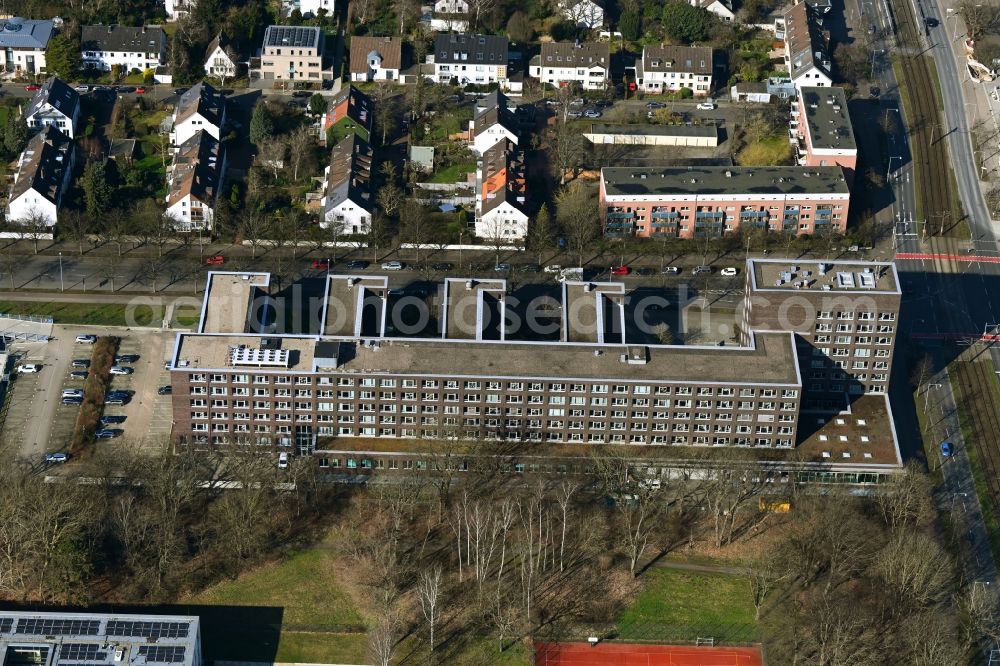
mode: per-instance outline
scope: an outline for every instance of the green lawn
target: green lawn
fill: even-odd
[[[693,640],[698,637],[713,637],[719,642],[744,642],[756,640],[757,631],[747,582],[742,577],[720,574],[705,574],[656,568],[648,573],[647,587],[623,614],[618,623],[619,638],[630,640],[647,640],[668,641]]]
[[[781,135],[748,144],[737,156],[737,161],[740,166],[767,166],[786,165],[791,163],[792,153],[792,147],[787,136]]]
[[[283,663],[329,663],[360,664],[365,662],[367,647],[367,635],[362,633],[351,634],[307,633],[282,631],[275,659]]]
[[[452,165],[444,169],[437,170],[429,182],[434,183],[454,183],[459,181],[460,177],[467,173],[474,172],[476,167],[474,163],[468,163],[464,164],[458,164]]]
[[[142,305],[132,307],[120,304],[71,303],[45,302],[0,301],[0,313],[26,315],[47,316],[52,317],[55,323],[74,324],[84,324],[106,326],[124,326],[128,325],[149,326],[153,320],[153,311],[150,306]],[[131,310],[131,319],[126,318],[126,310]]]
[[[369,134],[364,128],[352,120],[346,118],[328,128],[326,137],[329,148],[335,145],[351,134],[354,133],[366,141],[369,141]]]

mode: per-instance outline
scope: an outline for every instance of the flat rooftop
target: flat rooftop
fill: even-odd
[[[611,342],[624,343],[623,309],[625,290],[623,283],[596,283],[568,281],[563,283],[564,320],[562,328],[567,341],[588,343]]]
[[[833,150],[858,150],[851,121],[848,112],[846,95],[842,87],[803,87],[800,92],[804,109],[805,121],[809,129],[809,135],[813,148]]]
[[[499,302],[504,298],[506,291],[506,279],[472,279],[450,278],[445,280],[443,300],[444,306],[443,316],[445,337],[457,340],[475,340],[482,337],[487,329],[498,331],[501,323],[497,320],[501,316]],[[483,297],[483,311],[479,311],[479,300]]]
[[[595,123],[590,126],[589,134],[634,135],[666,136],[703,137],[718,137],[718,126],[711,124],[690,125],[685,124],[604,124]]]
[[[749,259],[748,265],[754,291],[792,291],[806,289],[817,291],[901,294],[894,262],[792,260],[788,259]]]
[[[234,332],[241,333],[245,331],[252,298],[258,289],[265,290],[269,286],[270,273],[249,273],[209,272],[199,332],[210,333]]]
[[[381,316],[385,298],[388,292],[388,279],[384,276],[368,276],[330,275],[328,281],[327,301],[324,307],[323,334],[334,336],[352,336],[356,334],[359,314],[362,318],[373,317],[379,321],[364,321],[370,326],[378,326],[379,332],[367,330],[362,326],[361,335],[381,336]],[[367,304],[381,303],[379,307],[366,311],[363,306],[359,308],[358,298],[363,298]]]
[[[316,338],[312,337],[269,336],[243,334],[223,335],[179,334],[176,349],[176,358],[173,368],[181,370],[242,368],[249,372],[260,370],[300,372],[312,372]],[[252,355],[244,364],[233,362],[233,351],[242,348],[252,351],[266,349],[276,352],[287,351],[287,363],[275,365],[266,363],[254,364]],[[280,354],[271,355],[280,358]]]
[[[601,172],[606,193],[610,196],[638,197],[672,195],[677,196],[697,196],[786,195],[808,194],[815,195],[850,195],[841,167],[805,167],[797,166],[775,167],[725,167],[691,166],[687,167],[604,167]]]
[[[147,664],[175,664],[179,666],[198,666],[201,662],[199,643],[199,618],[190,616],[136,615],[48,612],[41,613],[0,611],[0,658],[9,657],[8,648],[29,648],[37,651],[35,666],[108,666],[126,664],[133,666],[143,666]],[[115,654],[119,649],[124,653],[119,657]]]
[[[799,432],[811,432],[795,449],[800,461],[836,465],[861,464],[901,465],[901,460],[894,434],[891,412],[886,395],[865,395],[859,397],[845,410],[832,416],[801,412],[799,416]]]

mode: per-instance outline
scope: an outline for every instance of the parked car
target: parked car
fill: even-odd
[[[90,364],[90,360],[86,359],[74,359],[71,363],[71,367],[76,368],[89,368]]]
[[[675,275],[680,273],[680,268],[675,266],[667,266],[662,269],[661,274],[668,275]]]
[[[945,441],[940,444],[940,448],[941,456],[946,458],[952,456],[953,452],[953,447],[951,442]]]
[[[602,115],[601,111],[592,108],[584,111],[584,117],[589,118],[594,118],[592,119],[600,118]]]
[[[158,395],[172,395],[172,385],[165,385],[160,387],[159,387],[157,391]]]
[[[726,267],[721,270],[721,275],[728,277],[732,277],[738,275],[738,268],[734,267]]]
[[[96,85],[93,89],[94,92],[99,92],[103,93],[112,92],[112,90],[110,87],[102,85]]]
[[[548,265],[543,268],[543,272],[553,274],[559,274],[562,270],[561,265],[551,264],[553,265]]]
[[[521,272],[534,274],[541,272],[541,265],[534,263],[530,263],[524,265],[520,267]]]
[[[144,94],[148,91],[147,90],[144,86],[140,86],[135,88],[135,93],[140,94]]]
[[[115,375],[130,375],[134,373],[134,369],[130,367],[118,365],[113,365],[110,369],[110,374]]]
[[[109,429],[105,428],[96,431],[94,435],[95,439],[111,439],[116,438],[122,435],[124,431],[121,429]]]
[[[304,108],[308,105],[304,100],[294,99],[289,99],[286,103],[287,106],[297,108]]]
[[[36,84],[29,84],[25,86],[25,90],[29,92],[35,92],[41,89],[41,86],[40,86]]]
[[[640,276],[651,276],[655,274],[655,270],[651,268],[644,267],[636,270],[636,274]]]
[[[578,110],[570,110],[565,114],[569,117],[574,118],[580,118],[583,116],[583,112],[582,112]]]
[[[510,272],[512,268],[511,264],[507,263],[497,263],[494,267],[494,271],[500,273]]]
[[[69,396],[61,398],[61,404],[66,405],[81,405],[83,401],[83,396]]]
[[[86,93],[90,91],[90,87],[89,85],[81,84],[82,85],[78,85],[74,86],[74,90],[78,92],[79,93]]]
[[[113,405],[122,406],[127,404],[132,399],[128,396],[110,396],[105,398],[105,405]]]
[[[123,94],[128,94],[135,93],[137,89],[132,86],[120,86],[115,88],[116,92]]]
[[[699,110],[715,110],[716,106],[713,100],[707,100],[697,104],[696,108]]]
[[[33,363],[26,363],[18,366],[18,374],[30,374],[37,373],[41,370],[42,366],[41,364]]]
[[[72,389],[63,389],[61,395],[62,398],[77,398],[75,397],[83,398],[84,393],[82,389],[70,388]]]
[[[319,270],[329,270],[331,265],[330,261],[327,259],[314,259],[312,262],[312,268]]]
[[[363,269],[367,268],[370,264],[370,262],[363,260],[354,260],[347,263],[347,267],[350,269]]]
[[[106,415],[101,418],[99,422],[101,426],[116,425],[124,423],[127,417],[123,415]]]
[[[631,270],[627,265],[612,266],[609,273],[613,276],[625,276],[630,274]]]
[[[583,98],[576,98],[569,103],[570,106],[581,106],[585,104],[585,99]]]
[[[88,344],[92,344],[96,343],[97,339],[97,335],[87,334],[77,335],[75,339],[76,343]]]
[[[114,356],[114,361],[117,363],[134,363],[138,361],[140,357],[138,354],[122,354]]]
[[[432,264],[431,269],[438,271],[451,271],[453,267],[453,264],[449,262],[439,262]]]
[[[310,97],[314,94],[310,91],[304,90],[297,90],[292,93],[292,96],[297,98]]]
[[[289,456],[287,452],[283,452],[279,454],[277,465],[278,469],[287,469],[289,465]]]
[[[404,266],[403,262],[392,260],[394,261],[387,261],[381,263],[381,269],[389,271],[398,271],[403,270]]]
[[[561,106],[562,102],[557,99],[546,99],[544,103],[548,106]],[[448,101],[447,98],[446,101]]]
[[[76,370],[78,371],[73,371],[69,373],[69,378],[76,380],[85,380],[88,376],[88,371],[80,370]]]
[[[67,462],[69,458],[68,454],[60,452],[46,453],[44,457],[44,462],[47,464],[58,464]]]
[[[714,271],[711,266],[704,265],[700,265],[692,268],[692,273],[696,275],[703,274],[710,274]]]
[[[225,261],[224,255],[218,254],[206,258],[205,261],[206,265],[223,265]]]

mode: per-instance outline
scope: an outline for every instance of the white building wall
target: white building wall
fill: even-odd
[[[497,123],[474,138],[473,144],[473,148],[477,153],[481,155],[501,141],[506,139],[517,145],[517,136],[501,124]]]
[[[75,110],[74,114],[71,118],[48,103],[47,104],[34,114],[26,117],[26,123],[30,129],[40,129],[46,126],[54,125],[64,134],[71,139],[75,137],[75,126],[77,122],[79,113],[79,106]]]
[[[161,54],[153,54],[154,58],[150,58],[148,52],[139,53],[135,52],[124,52],[82,51],[82,66],[86,69],[99,69],[103,71],[111,71],[113,65],[120,65],[128,72],[135,70],[142,72],[148,69],[154,69],[160,65]]]
[[[204,68],[206,75],[211,76],[235,76],[237,72],[237,65],[233,63],[229,56],[222,47],[217,47],[209,56],[205,61]]]
[[[443,64],[435,62],[435,77],[438,82],[447,83],[453,78],[458,78],[459,85],[474,84],[486,84],[498,82],[503,82],[506,78],[506,66],[478,64],[472,62],[468,63]]]
[[[369,227],[371,220],[371,215],[367,210],[348,199],[325,213],[324,222],[320,225],[325,229],[336,225],[340,225],[341,232],[346,234],[365,233]]]
[[[492,239],[499,237],[513,241],[526,238],[528,228],[528,215],[506,201],[499,206],[482,215],[477,216],[475,227],[475,232],[478,237]]]
[[[174,146],[179,146],[189,139],[200,130],[204,130],[215,139],[220,140],[220,128],[207,120],[199,114],[194,114],[182,122],[175,125],[171,133],[172,142]]]
[[[597,67],[588,69],[573,67],[552,67],[540,66],[530,66],[530,76],[539,80],[543,83],[558,87],[564,82],[573,82],[578,83],[586,90],[601,90],[605,88],[607,81],[607,70]]]
[[[33,189],[26,192],[16,199],[8,204],[6,216],[7,221],[12,223],[24,220],[35,214],[39,214],[44,217],[48,226],[54,226],[57,221],[57,206]]]

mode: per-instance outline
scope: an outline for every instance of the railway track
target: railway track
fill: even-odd
[[[1000,431],[1000,409],[995,398],[995,388],[996,376],[989,370],[990,366],[985,363],[973,361],[959,361],[957,377],[961,396],[959,402],[962,416],[971,432],[971,441],[965,442],[974,449],[982,479],[988,490],[989,511],[996,515],[1000,515],[1000,446],[997,445],[996,436]],[[984,349],[979,353],[988,354]]]
[[[891,0],[892,10],[895,19],[897,42],[903,48],[899,60],[909,101],[907,122],[911,149],[915,166],[916,190],[921,203],[929,234],[938,235],[942,226],[946,229],[957,222],[957,211],[953,209],[947,142],[944,136],[946,132],[937,103],[939,92],[930,72],[930,66],[926,57],[920,54],[920,28],[909,0]]]

